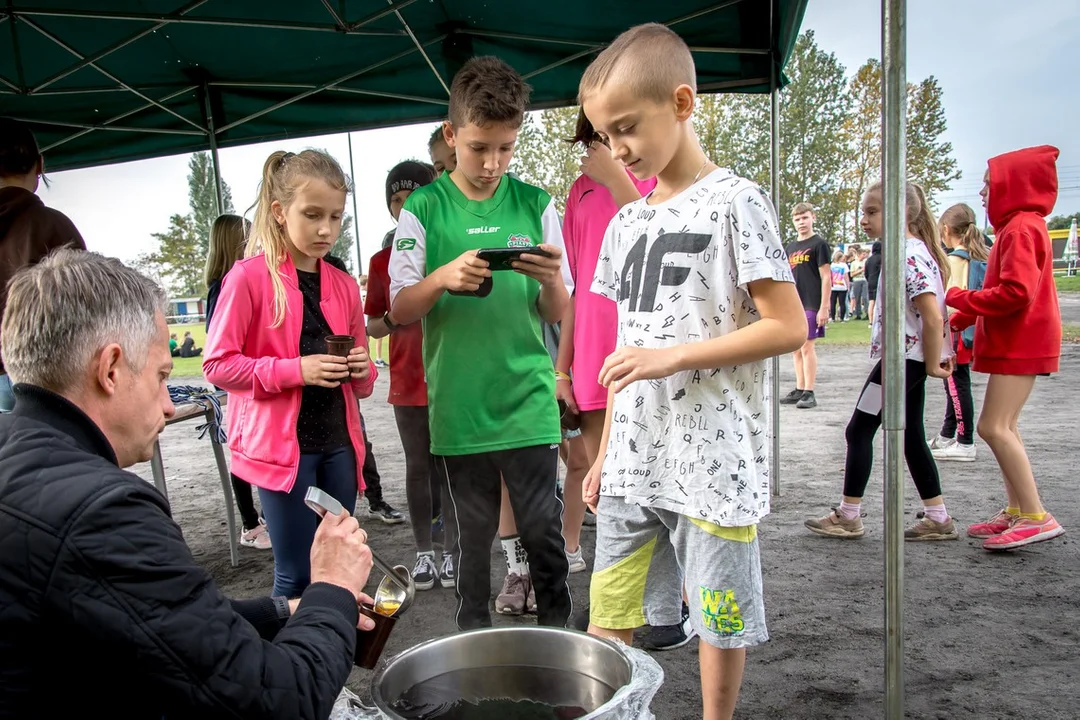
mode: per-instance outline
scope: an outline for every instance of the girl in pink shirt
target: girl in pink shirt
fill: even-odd
[[[208,381],[229,392],[228,434],[234,472],[258,488],[264,517],[274,539],[274,596],[298,597],[310,582],[310,550],[319,519],[303,502],[308,487],[318,486],[336,498],[352,513],[363,482],[361,472],[365,452],[357,399],[370,396],[377,373],[368,357],[365,324],[356,280],[323,261],[339,235],[349,181],[332,156],[307,149],[299,154],[275,152],[266,161],[246,258],[236,263],[226,276],[208,334],[204,372]],[[355,343],[347,357],[327,355],[327,336],[352,335]]]
[[[590,291],[602,241],[610,221],[623,205],[641,198],[655,187],[656,180],[638,181],[612,156],[610,151],[600,140],[588,119],[581,112],[573,141],[587,148],[581,164],[582,174],[571,187],[567,201],[563,229],[567,262],[575,284],[568,311],[561,324],[560,344],[556,365],[556,397],[567,405],[567,414],[580,416],[581,441],[586,456],[585,471],[594,464],[598,454],[603,430],[608,391],[599,384],[599,374],[605,360],[616,348],[617,310],[613,302]],[[585,513],[580,484],[585,472],[576,473],[573,478],[568,471],[564,493],[565,503],[564,534],[569,553],[579,552],[580,527]]]

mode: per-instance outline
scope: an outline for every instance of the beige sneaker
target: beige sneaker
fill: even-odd
[[[503,588],[496,599],[495,608],[497,613],[503,615],[522,615],[525,611],[530,586],[529,577],[514,573],[509,573],[504,580]]]
[[[847,539],[853,539],[863,537],[865,530],[860,516],[850,520],[840,517],[834,509],[826,516],[820,519],[809,519],[804,522],[805,527],[815,534],[828,537]]]
[[[959,535],[952,518],[943,523],[935,522],[920,512],[917,517],[920,517],[915,524],[904,531],[904,541],[924,541],[957,540]]]

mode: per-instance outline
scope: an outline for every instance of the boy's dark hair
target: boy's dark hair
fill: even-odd
[[[515,129],[522,125],[531,89],[518,72],[499,58],[492,56],[483,56],[470,59],[455,75],[452,83],[449,102],[449,119],[455,128],[471,123],[480,127],[498,123]]]
[[[21,121],[5,117],[0,117],[0,177],[7,177],[24,176],[34,170],[41,156],[38,144],[34,135],[29,126]]]
[[[574,136],[565,140],[572,145],[581,144],[587,148],[592,142],[603,141],[585,114],[583,110],[579,108],[579,112],[575,130]]]

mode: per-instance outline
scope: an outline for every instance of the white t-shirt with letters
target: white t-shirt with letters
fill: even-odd
[[[721,167],[667,202],[650,205],[645,198],[625,206],[612,220],[603,241],[592,290],[618,303],[617,347],[665,348],[724,336],[756,321],[760,317],[747,286],[758,280],[794,281],[781,243],[775,209],[758,186]],[[770,388],[765,360],[738,366],[680,372],[660,380],[638,381],[615,395],[611,433],[602,473],[600,493],[726,526],[744,526],[758,523],[769,511],[769,475],[771,439]]]

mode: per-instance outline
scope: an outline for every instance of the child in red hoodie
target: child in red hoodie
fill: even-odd
[[[983,289],[975,291],[952,288],[947,295],[947,304],[958,311],[949,320],[955,331],[976,324],[973,370],[990,374],[977,433],[992,449],[1004,476],[1008,505],[990,520],[968,527],[969,536],[983,539],[987,550],[1007,550],[1057,537],[1065,531],[1042,505],[1029,460],[1017,428],[1018,419],[1038,376],[1058,371],[1062,335],[1058,302],[1053,276],[1053,253],[1044,218],[1052,211],[1057,199],[1056,147],[1042,146],[1007,153],[989,160],[981,195],[997,237],[988,261]]]

